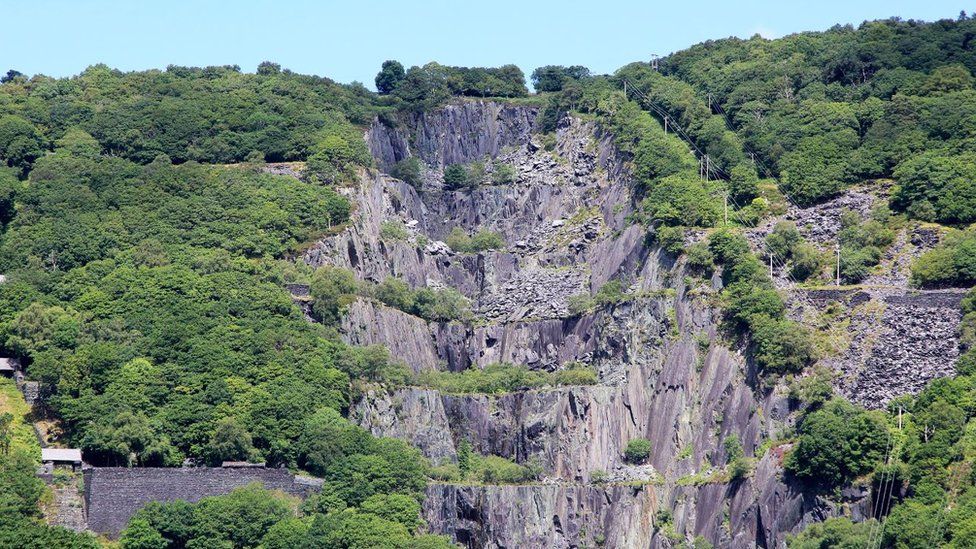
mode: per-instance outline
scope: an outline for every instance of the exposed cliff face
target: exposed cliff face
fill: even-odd
[[[350,192],[358,207],[352,227],[309,250],[304,259],[312,265],[333,264],[350,268],[361,278],[377,281],[397,275],[413,286],[450,285],[471,298],[478,321],[466,325],[430,323],[365,299],[351,305],[340,331],[353,344],[382,343],[414,369],[461,369],[503,361],[551,371],[573,360],[593,365],[599,373],[599,385],[516,392],[500,396],[443,394],[419,388],[369,392],[353,406],[350,416],[375,434],[409,439],[435,462],[454,461],[459,441],[467,438],[477,451],[523,462],[538,458],[546,472],[543,484],[522,486],[464,486],[433,484],[424,511],[432,530],[449,534],[470,547],[575,547],[603,541],[613,547],[673,547],[676,541],[702,536],[720,547],[777,547],[806,524],[842,513],[859,516],[870,499],[855,490],[847,502],[833,503],[814,497],[782,476],[782,446],[761,454],[752,477],[729,483],[725,470],[727,458],[723,442],[734,434],[751,456],[763,441],[786,432],[793,420],[784,385],[764,387],[740,349],[719,334],[715,294],[722,282],[691,277],[682,264],[646,241],[643,229],[626,221],[634,208],[626,164],[594,124],[568,119],[561,125],[553,151],[543,150],[530,134],[534,109],[471,101],[411,119],[395,130],[377,123],[367,137],[381,167],[415,153],[428,165],[423,191],[384,175],[366,175]],[[943,375],[952,369],[949,351],[927,339],[895,348],[853,343],[829,363],[843,373],[839,389],[880,403],[894,393],[917,390],[915,360],[944,353],[937,365],[920,377]],[[900,319],[923,309],[945,337],[959,318],[946,315],[953,297],[924,303],[902,293],[873,296],[891,310],[875,330],[876,337],[898,337],[911,328]],[[443,192],[439,170],[446,164],[483,159],[486,155],[515,168],[514,183],[455,192]],[[817,243],[835,233],[842,208],[869,211],[871,196],[860,192],[837,203],[791,213],[808,236]],[[505,250],[472,255],[455,253],[440,241],[454,227],[499,231],[507,243]],[[566,309],[570,295],[596,291],[610,279],[621,279],[635,298],[573,318]],[[621,449],[636,436],[654,442],[648,465],[625,464]],[[401,221],[412,235],[404,241],[383,240],[382,223]],[[659,508],[673,513],[672,524],[654,524]],[[901,273],[906,264],[893,254],[890,269]],[[905,380],[885,388],[884,381],[892,376]],[[597,471],[609,484],[591,484]]]
[[[464,101],[432,111],[408,116],[398,122],[402,127],[391,127],[385,124],[374,124],[367,134],[367,141],[379,167],[386,172],[395,163],[410,156],[417,156],[430,166],[442,168],[449,164],[470,162],[486,156],[495,156],[506,146],[521,144],[527,141],[537,114],[537,109],[484,101]]]

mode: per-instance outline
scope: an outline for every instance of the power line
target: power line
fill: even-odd
[[[699,158],[700,164],[704,158],[706,181],[714,172],[719,180],[727,179],[728,175],[719,168],[712,166],[708,160],[708,155],[700,149],[693,139],[689,136],[679,124],[673,122],[671,127],[675,129],[677,134],[685,140],[701,158]],[[769,258],[794,286],[800,286],[798,282],[787,268],[787,260],[779,257],[766,242],[764,238],[760,238],[759,243],[765,250]],[[623,80],[627,90],[634,93],[644,100],[647,106],[660,116],[674,118],[665,110],[657,105],[638,87],[624,79]],[[737,216],[740,224],[748,228],[758,228],[758,223],[754,226],[747,223],[740,212],[742,208],[732,196],[726,195],[734,206],[733,214]],[[802,293],[796,293],[800,300],[811,307],[816,308]]]

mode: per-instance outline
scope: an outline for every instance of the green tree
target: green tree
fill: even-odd
[[[388,60],[383,62],[381,69],[375,79],[375,83],[377,90],[380,94],[388,94],[393,92],[398,86],[405,76],[405,71],[403,66],[400,62],[393,60]]]

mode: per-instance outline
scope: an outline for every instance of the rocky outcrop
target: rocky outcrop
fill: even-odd
[[[462,486],[434,484],[428,487],[424,505],[424,513],[431,530],[447,534],[463,546],[477,549],[528,547],[560,548],[605,546],[619,548],[648,548],[654,533],[653,527],[655,502],[653,490],[620,486],[609,488],[582,486],[539,485],[521,486]]]
[[[405,116],[393,123],[374,123],[366,135],[367,143],[379,167],[386,172],[395,163],[410,156],[417,156],[429,166],[441,168],[450,164],[470,162],[488,156],[495,156],[505,147],[527,142],[537,114],[537,109],[510,104],[485,101],[468,100],[448,105],[436,110]]]
[[[472,300],[473,322],[432,323],[369,301],[352,303],[339,331],[347,341],[358,344],[381,343],[414,369],[460,370],[505,361],[551,372],[578,360],[599,372],[597,385],[521,390],[501,395],[457,395],[419,387],[370,391],[351,406],[350,417],[376,435],[407,439],[438,464],[456,460],[459,442],[468,440],[476,451],[525,462],[538,460],[544,471],[541,483],[522,486],[430,485],[424,510],[430,528],[470,547],[572,547],[596,545],[670,548],[700,535],[718,547],[782,547],[787,534],[839,513],[863,518],[866,492],[833,501],[816,497],[783,476],[784,445],[756,455],[764,442],[790,432],[794,419],[783,380],[770,387],[760,381],[743,345],[720,334],[716,295],[721,277],[703,280],[686,271],[681,261],[650,244],[642,227],[626,220],[635,210],[626,160],[595,124],[569,118],[563,120],[548,151],[529,133],[536,113],[531,108],[470,101],[406,120],[393,127],[376,123],[366,137],[380,167],[414,154],[426,164],[421,191],[382,174],[367,174],[348,191],[359,207],[349,228],[311,248],[303,258],[312,265],[340,265],[369,281],[397,275],[413,286],[451,286]],[[798,318],[814,318],[835,298],[844,302],[851,326],[863,326],[864,341],[840,346],[834,367],[843,372],[838,388],[876,404],[952,370],[952,299],[876,290],[858,295],[802,295],[778,272]],[[844,209],[867,216],[875,200],[874,190],[860,189],[822,205],[787,213],[811,241],[823,245],[836,238]],[[515,175],[511,183],[444,192],[438,171],[446,164],[486,159],[489,174],[496,164],[509,164]],[[454,228],[497,231],[507,245],[501,250],[472,254],[457,253],[443,242]],[[628,298],[573,316],[568,307],[570,296],[596,293],[610,280],[619,280]],[[724,440],[734,435],[756,462],[751,476],[729,481]],[[653,441],[647,464],[625,464],[621,449],[636,436]],[[393,221],[407,229],[407,239],[383,238],[383,225]],[[906,233],[907,255],[925,245],[921,234]],[[885,348],[867,343],[872,338],[903,338],[906,343]],[[901,273],[907,263],[899,251],[888,262]],[[751,233],[755,245],[773,223]],[[931,335],[912,339],[909,332]]]

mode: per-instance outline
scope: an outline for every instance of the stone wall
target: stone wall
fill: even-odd
[[[295,496],[304,497],[315,491],[315,487],[298,479],[286,469],[252,468],[90,468],[85,471],[84,493],[88,530],[115,538],[135,513],[150,502],[181,500],[195,502],[205,497],[226,494],[234,489],[253,483],[261,483],[266,489],[279,490]]]

